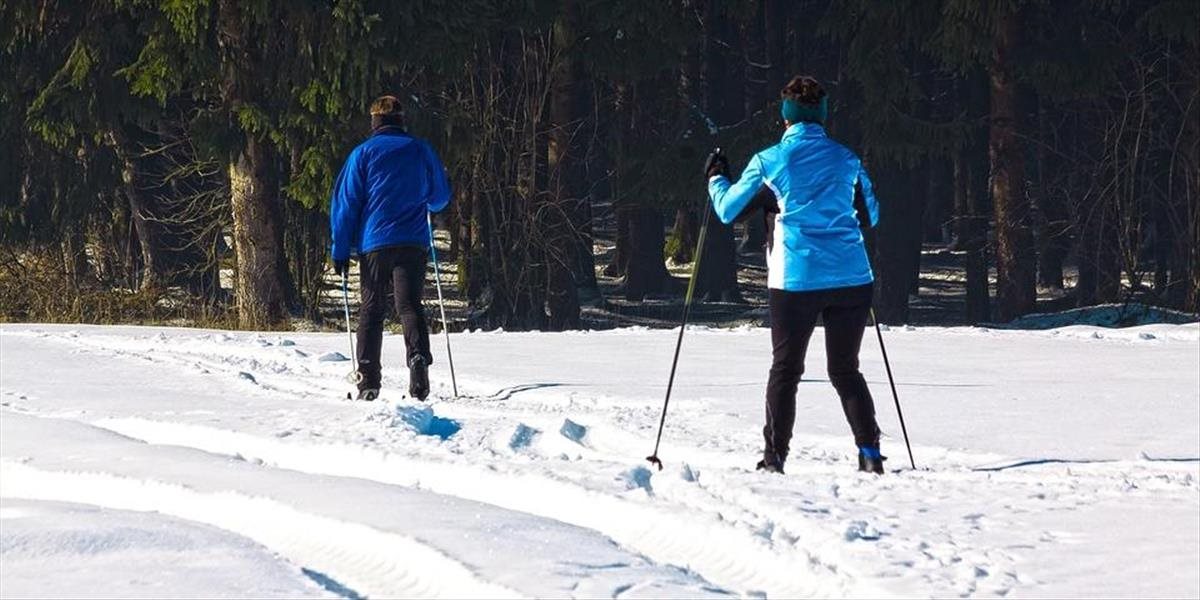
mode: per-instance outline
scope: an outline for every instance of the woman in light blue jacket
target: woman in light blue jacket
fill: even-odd
[[[828,110],[827,94],[815,79],[803,76],[792,79],[781,92],[785,132],[780,142],[754,155],[736,183],[729,180],[725,158],[715,153],[706,166],[709,193],[717,216],[728,224],[747,208],[764,186],[772,193],[775,203],[767,209],[776,214],[768,252],[768,280],[773,356],[766,396],[765,451],[757,468],[782,473],[795,421],[795,397],[804,366],[805,352],[819,316],[823,322],[829,377],[839,396],[855,438],[860,470],[883,473],[873,400],[859,368],[858,355],[872,300],[873,276],[861,228],[874,226],[878,220],[878,207],[869,178],[855,153],[826,136],[823,126]]]

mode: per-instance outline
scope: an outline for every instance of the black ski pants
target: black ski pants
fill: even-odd
[[[804,369],[804,362],[809,341],[819,316],[824,324],[828,376],[839,397],[858,446],[878,447],[879,435],[872,398],[864,378],[859,371],[858,356],[872,301],[872,285],[796,292],[769,289],[769,304],[773,349],[773,360],[766,394],[765,461],[782,465],[787,456],[795,419],[797,386]]]
[[[395,312],[402,324],[406,350],[406,367],[415,356],[423,356],[428,364],[432,364],[428,326],[422,301],[427,259],[427,249],[417,246],[397,246],[385,248],[365,254],[360,260],[361,303],[357,336],[357,362],[362,378],[359,389],[378,389],[381,385],[381,352],[384,322],[389,292],[393,295]]]

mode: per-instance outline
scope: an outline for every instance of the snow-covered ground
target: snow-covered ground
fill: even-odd
[[[348,403],[343,334],[257,334],[157,328],[18,325],[0,326],[0,596],[558,597],[853,596],[1200,596],[1200,326],[1191,323],[1113,330],[1079,326],[1038,332],[896,327],[885,332],[918,468],[909,469],[876,341],[865,342],[862,363],[875,395],[891,472],[880,478],[856,474],[853,443],[825,374],[822,333],[814,335],[806,380],[800,387],[796,437],[785,477],[755,472],[770,340],[765,329],[688,330],[661,453],[663,472],[647,468],[676,332],[640,330],[555,334],[476,333],[452,336],[461,397],[452,400],[442,341],[435,339],[434,398],[425,405],[402,398],[401,337],[386,337],[384,402]]]

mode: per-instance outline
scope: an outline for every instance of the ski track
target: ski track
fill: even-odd
[[[8,497],[80,503],[79,489],[87,489],[85,503],[113,509],[157,512],[219,527],[261,543],[295,563],[316,571],[336,574],[339,584],[365,595],[387,597],[422,597],[506,598],[521,597],[510,589],[478,580],[468,569],[446,556],[411,539],[357,524],[308,514],[278,502],[232,492],[200,493],[183,486],[93,472],[45,471],[6,459],[0,461],[0,476],[4,481],[4,495]]]
[[[396,431],[396,419],[427,408],[381,403],[364,406],[366,419],[336,438],[260,420],[247,431],[230,429],[228,420],[210,426],[175,419],[58,414],[151,444],[181,446],[312,474],[351,477],[431,491],[534,514],[594,530],[655,561],[691,570],[717,585],[752,596],[1006,595],[1033,581],[1019,573],[1025,554],[1044,545],[1064,543],[1060,532],[1022,528],[1023,515],[1075,509],[1136,494],[1198,495],[1194,465],[1150,461],[1029,465],[991,472],[971,472],[972,466],[1008,458],[916,447],[922,456],[942,459],[939,471],[905,471],[877,479],[854,474],[840,442],[816,438],[797,448],[786,479],[753,473],[740,464],[755,450],[744,440],[714,440],[695,447],[681,446],[676,440],[703,439],[701,428],[675,422],[667,451],[690,461],[657,474],[631,456],[631,444],[644,442],[658,409],[628,402],[580,398],[567,387],[509,391],[502,404],[485,391],[505,382],[475,382],[459,387],[474,393],[447,404],[435,397],[428,406],[452,408],[451,415],[472,430],[442,443]],[[341,404],[347,362],[325,363],[276,336],[213,334],[169,339],[164,336],[53,335],[21,333],[75,346],[76,351],[130,359],[230,380],[249,395]],[[328,551],[324,572],[351,575],[340,580],[359,592],[378,593],[394,578],[370,579],[378,565],[350,549],[321,547],[322,535],[305,537],[272,530],[268,523],[226,522],[197,508],[182,516],[235,531],[308,560]],[[113,508],[142,509],[119,504],[133,489],[165,506],[200,507],[207,497],[156,482],[132,481],[97,473],[47,473],[6,460],[3,464],[6,496],[12,481],[25,482],[30,492],[54,495],[83,482],[109,492]],[[408,573],[406,595],[492,596],[514,592],[481,581],[453,591]],[[267,514],[290,509],[258,499],[227,494],[207,499]],[[921,524],[930,502],[962,503],[960,520]],[[319,516],[290,515],[313,528],[350,526],[362,539],[390,535],[356,524],[324,522]],[[972,489],[984,482],[1007,490],[973,504]],[[492,448],[490,452],[462,456],[474,444]],[[437,564],[451,571],[457,564],[443,555]],[[385,376],[385,387],[399,388],[400,378]],[[229,342],[229,348],[213,353],[212,341]],[[614,593],[614,597],[638,592],[635,584]],[[1006,539],[1006,544],[979,544],[984,539]],[[37,412],[9,399],[12,409]],[[906,462],[897,452],[889,466]]]
[[[543,516],[602,532],[621,544],[660,562],[684,566],[725,587],[783,597],[845,595],[853,591],[853,583],[839,573],[837,567],[796,546],[772,540],[732,523],[713,518],[698,519],[696,513],[680,514],[642,502],[599,493],[562,481],[534,474],[507,473],[448,462],[431,462],[360,446],[340,445],[302,445],[206,427],[130,419],[103,419],[94,425],[151,444],[176,445],[255,460],[277,467],[317,474],[355,477],[397,485],[410,486]],[[812,577],[795,573],[796,566],[804,567]],[[883,590],[860,590],[878,595]]]

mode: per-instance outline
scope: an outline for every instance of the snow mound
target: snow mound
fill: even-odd
[[[316,360],[320,362],[335,362],[348,361],[348,358],[339,352],[331,351],[320,355]]]
[[[443,440],[448,439],[461,430],[461,426],[456,420],[436,416],[431,407],[398,406],[394,415],[391,420],[391,427],[406,427],[419,435],[436,436]]]
[[[1156,324],[1182,324],[1200,321],[1200,315],[1135,303],[1128,304],[1107,304],[1073,309],[1055,313],[1037,313],[1018,318],[1008,323],[988,325],[993,328],[1042,330],[1074,325],[1088,325],[1106,327],[1126,327]]]

